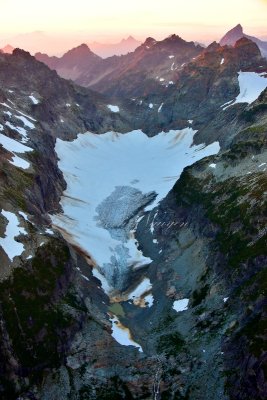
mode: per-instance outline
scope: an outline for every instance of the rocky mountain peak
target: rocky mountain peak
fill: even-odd
[[[237,40],[244,36],[243,29],[243,27],[239,24],[238,24],[224,35],[220,42],[221,45],[233,45],[235,44]]]
[[[234,32],[238,33],[243,34],[243,28],[241,24],[237,24],[232,30],[232,32]]]
[[[129,42],[136,42],[136,40],[133,36],[129,35],[126,40],[125,38],[124,41]]]
[[[155,44],[156,42],[156,40],[154,38],[150,37],[148,37],[143,44],[143,46],[150,46]]]
[[[15,48],[13,51],[13,55],[16,56],[26,59],[34,59],[34,58],[29,52],[19,48]]]
[[[86,55],[93,54],[91,50],[90,49],[87,44],[84,43],[68,51],[66,54],[67,55],[83,56]]]
[[[259,48],[256,43],[255,43],[251,40],[245,37],[240,38],[235,44],[234,48],[239,49],[240,49],[246,53],[249,57],[260,57],[261,55],[261,53]]]
[[[219,50],[221,46],[215,41],[211,43],[204,51],[205,53],[209,52],[213,52],[218,50],[218,48]]]

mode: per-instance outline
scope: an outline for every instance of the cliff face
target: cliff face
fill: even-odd
[[[256,46],[243,39],[233,50],[212,45],[197,59],[181,70],[173,87],[160,89],[158,93],[141,97],[142,104],[108,98],[65,81],[26,53],[18,50],[12,56],[0,55],[0,127],[1,133],[0,162],[1,168],[0,205],[2,211],[0,217],[0,278],[0,357],[0,397],[4,399],[170,399],[211,400],[217,399],[264,400],[266,392],[266,355],[264,345],[265,314],[266,216],[264,197],[266,190],[267,91],[262,87],[267,69]],[[91,132],[100,134],[107,131],[128,132],[141,126],[151,136],[171,128],[180,129],[190,126],[197,130],[194,142],[207,144],[219,139],[221,151],[186,168],[167,196],[152,211],[144,211],[135,228],[138,250],[153,261],[148,265],[132,270],[127,279],[127,287],[113,297],[102,290],[99,275],[95,275],[94,261],[79,243],[72,241],[67,230],[59,232],[51,224],[50,215],[61,212],[60,199],[67,186],[54,148],[57,139],[71,142],[80,133]],[[118,188],[99,208],[100,224],[107,225],[116,237],[126,234],[134,208],[127,208],[117,225],[118,213],[114,205],[111,213],[106,213],[105,206],[132,194],[133,190]],[[5,241],[5,234],[12,242],[13,260]],[[259,85],[258,92],[251,92],[248,82]],[[112,180],[112,163],[107,171],[107,180]],[[250,98],[242,97],[243,84]],[[92,165],[91,170],[102,167],[103,163]],[[68,198],[75,205],[78,198]],[[77,182],[77,176],[68,177]],[[88,195],[93,187],[88,185]]]

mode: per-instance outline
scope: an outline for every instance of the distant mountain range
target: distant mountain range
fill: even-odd
[[[257,44],[260,50],[262,55],[267,58],[267,42],[261,40],[255,37],[245,34],[243,28],[240,24],[238,24],[232,29],[226,33],[220,41],[221,46],[225,45],[229,45],[233,46],[236,42],[238,40],[243,37],[245,37],[249,39]]]
[[[9,45],[7,45],[1,49],[0,48],[0,52],[8,54],[12,54],[14,49],[14,47],[8,44]]]
[[[89,71],[96,66],[102,61],[102,58],[93,53],[86,44],[82,44],[79,46],[74,48],[66,53],[61,57],[57,57],[53,56],[51,57],[46,54],[40,53],[36,53],[35,56],[36,59],[46,64],[51,70],[56,70],[58,74],[62,77],[66,79],[70,79],[76,81],[80,76],[82,71]]]
[[[110,56],[117,55],[123,55],[134,51],[137,47],[141,45],[141,42],[137,40],[131,36],[130,36],[126,39],[122,39],[120,42],[116,43],[101,43],[97,42],[89,43],[88,45],[93,52],[103,58],[112,57]]]
[[[155,90],[160,86],[167,86],[172,85],[176,71],[184,65],[196,57],[203,51],[203,47],[193,42],[188,42],[176,35],[172,35],[161,41],[157,41],[150,37],[132,52],[125,55],[111,57],[103,59],[93,53],[86,44],[77,47],[64,54],[62,58],[50,57],[46,54],[38,53],[35,55],[36,59],[43,62],[56,71],[62,77],[73,80],[80,85],[87,87],[92,87],[96,90],[114,95],[133,96],[138,96],[143,94],[148,90]],[[146,81],[146,86],[141,83]]]
[[[91,49],[96,54],[104,58],[106,58],[115,55],[122,55],[133,51],[142,43],[130,35],[117,42],[111,43],[92,41],[85,36],[87,35],[76,35],[67,38],[61,37],[53,37],[41,31],[32,32],[18,35],[9,39],[9,41],[12,45],[5,46],[3,51],[6,52],[5,47],[16,48],[20,48],[30,52],[32,54],[39,52],[43,49],[50,49],[44,51],[51,55],[60,56],[69,49],[75,47],[81,43],[86,43]]]

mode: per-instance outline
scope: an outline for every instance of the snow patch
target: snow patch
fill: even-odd
[[[24,128],[15,126],[11,123],[8,121],[4,124],[7,126],[11,129],[17,132],[23,137],[23,141],[24,143],[28,141],[29,139],[27,133],[27,132]]]
[[[170,55],[169,58],[170,59],[174,58],[174,55]]]
[[[174,301],[173,306],[174,307],[172,307],[175,311],[180,312],[184,311],[188,309],[189,299],[184,298],[186,299],[182,299],[180,300]]]
[[[212,163],[208,166],[211,168],[215,169],[216,168],[216,164],[214,163]]]
[[[39,100],[32,95],[29,96],[29,97],[33,104],[36,105],[39,103]]]
[[[158,112],[161,112],[162,108],[164,104],[165,103],[161,103],[160,107],[158,108]]]
[[[0,134],[0,143],[7,151],[11,152],[24,153],[29,152],[34,150],[31,148],[20,143],[15,140],[8,137],[2,134]]]
[[[139,349],[139,352],[143,352],[142,347],[131,338],[131,334],[129,329],[122,325],[116,316],[114,316],[110,318],[110,320],[112,324],[112,332],[111,336],[120,344],[126,346],[133,346]]]
[[[10,117],[12,117],[12,113],[9,111],[4,111],[3,113],[9,116]]]
[[[119,107],[115,105],[107,105],[107,106],[110,110],[112,112],[116,113],[120,111]]]
[[[142,282],[131,292],[128,295],[128,300],[132,300],[134,304],[139,301],[141,297],[152,289],[152,285],[150,279],[146,278],[144,278]]]
[[[225,61],[224,57],[223,59],[222,57],[220,64],[221,65],[223,65]]]
[[[27,169],[30,167],[30,163],[21,158],[14,154],[14,152],[19,153],[23,153],[27,152],[32,151],[32,149],[20,143],[13,139],[9,138],[2,134],[0,134],[0,145],[2,145],[5,149],[11,153],[12,153],[12,160],[8,162],[17,167],[19,167],[23,169]]]
[[[45,231],[46,234],[53,235],[55,234],[53,230],[48,228],[46,228]]]
[[[29,222],[29,220],[27,214],[21,211],[20,211],[17,213],[25,219],[25,220]]]
[[[154,298],[152,294],[149,294],[145,296],[144,299],[145,305],[150,308],[151,307],[153,306],[154,302]]]
[[[29,121],[26,117],[22,116],[17,116],[15,115],[16,118],[22,121],[25,127],[29,127],[30,129],[34,129],[35,127],[35,125]]]
[[[26,235],[27,233],[23,227],[19,227],[20,221],[14,213],[2,210],[1,214],[8,220],[8,224],[7,224],[4,238],[0,238],[0,244],[11,261],[13,261],[14,257],[21,255],[24,250],[24,245],[16,241],[15,238],[20,235]]]
[[[150,103],[149,106],[150,110],[151,109],[154,107],[153,103]]]

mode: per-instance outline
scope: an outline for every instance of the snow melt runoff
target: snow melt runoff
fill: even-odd
[[[144,212],[152,209],[166,196],[180,176],[184,168],[207,156],[218,153],[220,148],[218,142],[208,145],[192,145],[195,132],[191,127],[178,131],[163,132],[150,138],[140,130],[133,131],[125,134],[110,132],[99,135],[91,133],[79,134],[75,141],[69,142],[58,139],[56,143],[56,149],[59,159],[59,166],[67,183],[67,188],[61,199],[63,213],[51,216],[54,226],[61,230],[66,239],[80,248],[94,260],[93,274],[102,282],[102,287],[106,292],[110,293],[115,289],[120,291],[125,289],[125,279],[130,269],[136,269],[149,264],[152,260],[144,256],[138,248],[138,244],[134,235],[138,219]]]

